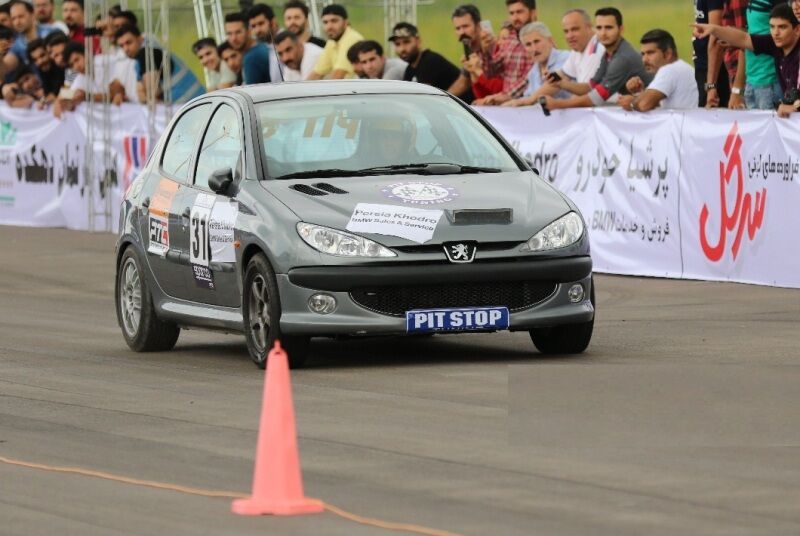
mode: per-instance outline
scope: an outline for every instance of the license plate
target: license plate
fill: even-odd
[[[504,330],[509,328],[509,312],[507,307],[480,307],[476,308],[458,308],[436,309],[414,310],[406,312],[407,326],[407,333],[455,331]]]

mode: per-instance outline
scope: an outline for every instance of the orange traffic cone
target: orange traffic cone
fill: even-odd
[[[255,464],[252,497],[232,501],[232,512],[241,515],[293,515],[322,512],[324,507],[321,501],[304,497],[297,442],[293,404],[287,355],[277,340],[268,357],[264,393]]]

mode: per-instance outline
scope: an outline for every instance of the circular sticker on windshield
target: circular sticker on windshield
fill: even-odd
[[[403,182],[389,185],[381,190],[386,197],[392,199],[398,199],[404,203],[416,205],[421,205],[442,204],[453,200],[459,196],[455,188],[434,182]]]

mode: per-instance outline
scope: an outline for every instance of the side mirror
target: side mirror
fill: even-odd
[[[540,175],[540,174],[539,170],[535,167],[533,161],[527,158],[524,158],[525,162],[528,164],[531,169],[536,175]]]
[[[212,173],[208,180],[208,184],[211,190],[216,193],[222,195],[226,193],[233,180],[233,173],[231,168],[226,168],[217,170]]]

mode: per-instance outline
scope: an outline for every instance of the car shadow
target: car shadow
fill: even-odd
[[[399,336],[356,338],[314,338],[311,343],[305,369],[321,370],[328,369],[393,367],[447,364],[480,364],[484,363],[500,365],[549,362],[561,362],[586,358],[589,354],[567,355],[545,355],[538,352],[527,336],[521,335],[509,338],[482,334],[463,335]],[[220,363],[224,361],[239,361],[249,363],[249,356],[243,340],[213,342],[180,342],[173,352],[182,358],[210,360]]]
[[[432,337],[394,337],[334,340],[330,339],[315,339],[311,345],[309,357],[305,369],[394,367],[445,364],[475,364],[488,363],[500,365],[527,363],[542,361],[580,359],[582,356],[546,356],[535,349],[529,339],[523,339],[518,347],[511,347],[507,344],[499,344],[497,339],[489,340],[477,335],[458,336],[439,335]]]

